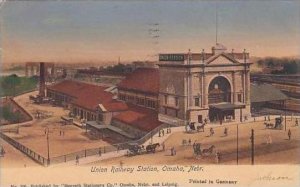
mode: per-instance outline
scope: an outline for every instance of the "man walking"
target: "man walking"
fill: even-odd
[[[224,132],[224,136],[227,136],[228,135],[228,131],[227,127],[225,127]]]
[[[288,133],[288,137],[290,141],[291,138],[291,130],[289,128]]]
[[[210,136],[213,136],[214,134],[214,132],[213,128],[210,128]]]

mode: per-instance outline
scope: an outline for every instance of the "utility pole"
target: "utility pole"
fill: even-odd
[[[286,130],[286,119],[287,115],[286,104],[286,100],[284,100],[284,104],[285,116],[285,132]]]
[[[236,160],[238,166],[239,152],[239,139],[238,141],[239,137],[238,139],[239,135],[239,131],[238,126],[239,126],[237,123],[237,137],[236,135],[237,139],[237,143],[236,152],[237,150],[236,155],[237,157]]]
[[[251,142],[251,164],[254,165],[254,131],[252,128],[251,133],[251,138],[250,136]]]
[[[51,165],[50,164],[50,158],[49,143],[49,129],[50,128],[46,127],[47,142],[47,166]]]

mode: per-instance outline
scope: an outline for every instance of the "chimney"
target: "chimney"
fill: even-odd
[[[40,64],[40,69],[39,84],[39,96],[44,97],[45,97],[45,64],[46,63],[42,62]]]

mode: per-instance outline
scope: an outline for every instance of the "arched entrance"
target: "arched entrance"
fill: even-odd
[[[219,76],[217,77],[216,77],[210,82],[208,90],[208,102],[209,104],[213,104],[225,102],[231,102],[231,87],[229,82],[225,77]]]
[[[224,117],[229,116],[233,117],[234,119],[234,110],[228,110],[221,112],[217,109],[216,108],[215,106],[222,103],[231,103],[231,86],[229,82],[226,78],[222,76],[218,76],[213,79],[210,83],[208,89],[208,103],[210,107],[209,113],[209,117],[210,121],[223,121]]]

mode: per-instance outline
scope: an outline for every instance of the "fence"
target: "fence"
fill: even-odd
[[[118,144],[110,145],[111,146],[106,146],[95,148],[87,149],[71,153],[64,155],[59,156],[50,158],[50,164],[55,164],[76,160],[76,157],[81,158],[98,155],[101,156],[102,154],[117,151],[124,150],[129,148],[130,144],[142,144],[146,142],[148,140],[161,129],[166,127],[168,127],[164,124],[154,129],[141,138],[137,140],[130,141]]]
[[[34,151],[25,146],[9,137],[4,134],[0,132],[0,137],[4,140],[6,141],[14,147],[29,157],[33,160],[42,165],[46,166],[47,164],[47,159],[44,157],[40,155]]]
[[[160,130],[168,126],[164,125],[166,124],[157,127],[148,133],[143,137],[137,140],[130,141],[123,143],[106,146],[95,148],[87,149],[71,153],[64,155],[59,156],[50,158],[48,163],[46,158],[42,156],[25,146],[16,141],[11,138],[0,132],[0,137],[4,140],[6,141],[14,147],[25,154],[38,163],[42,165],[46,166],[49,164],[57,164],[74,160],[76,160],[76,158],[83,158],[97,155],[101,156],[102,154],[117,151],[124,150],[129,148],[130,144],[136,143],[137,144],[142,144],[144,143]]]

